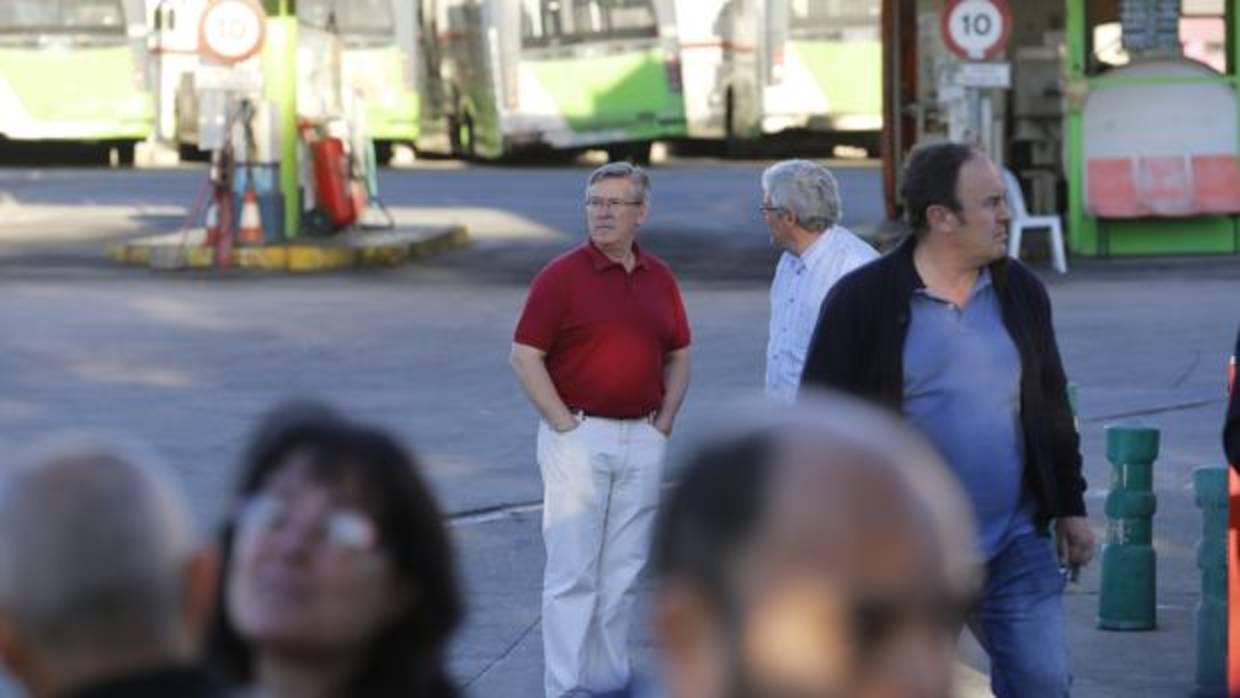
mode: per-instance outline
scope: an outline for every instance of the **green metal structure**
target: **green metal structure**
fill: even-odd
[[[967,60],[946,48],[940,29],[945,0],[883,0],[884,184],[890,217],[900,215],[899,194],[902,162],[914,144],[931,138],[974,138],[1017,177],[1032,215],[1057,214],[1065,217],[1068,247],[1075,255],[1092,257],[1240,253],[1240,2],[1223,0],[1007,0],[1013,21],[1005,47],[985,62],[1011,67],[1011,82],[996,89],[985,85],[978,104],[969,104],[967,86],[956,80]]]
[[[1236,102],[1240,104],[1240,10],[1235,2],[1228,0],[1225,5],[1226,49],[1226,72],[1190,77],[1130,77],[1102,72],[1091,66],[1091,40],[1095,26],[1090,20],[1100,7],[1115,6],[1114,2],[1098,2],[1094,0],[1065,0],[1067,57],[1065,81],[1067,108],[1065,119],[1065,163],[1068,194],[1067,218],[1070,248],[1076,254],[1090,256],[1205,254],[1240,254],[1240,217],[1233,215],[1146,216],[1109,218],[1091,214],[1087,205],[1087,180],[1085,110],[1090,98],[1119,90],[1138,91],[1155,102],[1169,88],[1186,85],[1212,85],[1226,89]],[[1167,128],[1187,131],[1196,127],[1193,122],[1167,124]],[[1234,125],[1240,142],[1240,119]],[[1240,152],[1232,152],[1238,159]]]
[[[295,11],[295,0],[264,0],[264,7],[268,15],[267,34],[263,55],[266,97],[276,105],[279,115],[280,149],[280,189],[284,202],[284,221],[283,232],[286,238],[296,238],[300,230],[301,201],[298,166],[299,136],[297,122],[297,43],[298,21]]]

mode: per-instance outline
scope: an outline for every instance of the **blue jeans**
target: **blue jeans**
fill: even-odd
[[[969,625],[988,654],[991,662],[991,688],[996,698],[1067,698],[1071,681],[1067,657],[1066,636],[1062,594],[1066,582],[1049,538],[1030,533],[1012,538],[987,565],[987,578],[981,602],[972,615]]]

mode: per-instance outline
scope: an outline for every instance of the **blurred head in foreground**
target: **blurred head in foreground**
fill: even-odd
[[[653,564],[657,582],[652,623],[662,659],[663,678],[669,698],[946,698],[950,695],[956,639],[980,579],[969,506],[934,450],[893,416],[853,400],[833,395],[806,395],[797,406],[750,410],[744,426],[723,432],[700,446],[689,458],[680,483],[664,504],[655,533]]]
[[[461,619],[462,607],[448,537],[437,505],[413,455],[386,432],[345,419],[320,403],[287,403],[266,416],[250,444],[237,491],[236,512],[223,533],[222,599],[211,632],[209,652],[213,664],[232,680],[267,696],[289,695],[310,684],[317,695],[418,698],[424,696],[449,697],[457,694],[443,666],[445,645]]]
[[[140,677],[157,685],[166,678],[185,689],[187,695],[204,695],[210,682],[190,670],[197,657],[197,641],[209,613],[216,579],[212,555],[197,548],[187,507],[159,461],[138,444],[118,439],[67,435],[54,438],[15,463],[0,466],[0,661],[33,698],[65,695]]]

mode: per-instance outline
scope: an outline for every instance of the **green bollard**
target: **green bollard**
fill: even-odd
[[[1108,519],[1107,537],[1102,549],[1098,627],[1107,630],[1147,630],[1156,628],[1156,558],[1152,543],[1152,521],[1156,508],[1156,498],[1152,490],[1153,465],[1159,450],[1159,430],[1134,424],[1109,426],[1106,430],[1107,456],[1113,467],[1112,481],[1105,508]]]
[[[1196,679],[1198,696],[1224,696],[1226,691],[1227,623],[1227,547],[1228,525],[1228,470],[1223,467],[1205,467],[1194,470],[1194,486],[1197,504],[1203,511],[1203,534],[1198,546],[1198,565],[1201,571],[1201,597],[1196,609],[1197,654]]]

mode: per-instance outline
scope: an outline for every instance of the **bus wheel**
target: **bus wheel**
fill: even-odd
[[[472,115],[466,113],[462,126],[460,137],[463,156],[468,160],[474,160],[476,157],[476,143],[475,136],[476,134]]]
[[[133,166],[135,154],[135,142],[131,141],[114,141],[106,144],[106,156],[110,167],[118,167],[122,166],[129,167]]]
[[[392,158],[393,152],[393,143],[390,141],[376,141],[372,141],[375,149],[375,158],[376,164],[381,166],[389,164]]]
[[[476,154],[475,131],[472,115],[466,113],[463,118],[450,117],[448,123],[452,156],[462,159],[473,160]]]
[[[726,95],[724,122],[725,133],[724,138],[724,151],[725,157],[732,159],[744,158],[750,156],[750,148],[744,137],[740,135],[740,129],[738,125],[738,118],[735,92],[729,88]]]
[[[628,161],[634,164],[645,166],[650,164],[652,142],[648,141],[610,145],[606,150],[610,162]]]

